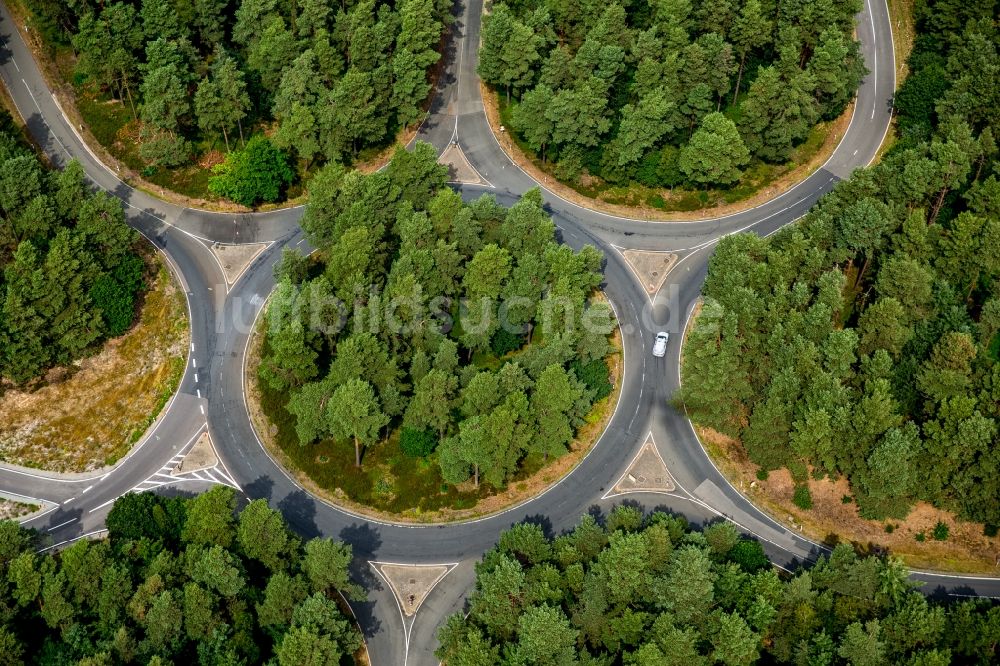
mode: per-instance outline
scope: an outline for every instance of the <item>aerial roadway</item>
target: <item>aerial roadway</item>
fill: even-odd
[[[647,509],[668,508],[698,523],[723,517],[759,539],[775,565],[786,568],[816,558],[824,549],[759,511],[723,477],[704,452],[687,417],[667,404],[679,384],[680,352],[685,325],[698,297],[714,245],[723,235],[744,231],[767,235],[801,217],[835,183],[874,160],[890,124],[895,68],[891,27],[885,0],[872,0],[857,17],[857,34],[869,72],[859,89],[850,125],[830,160],[798,185],[754,209],[725,217],[682,222],[653,222],[615,217],[576,206],[544,190],[547,205],[565,243],[575,248],[592,243],[606,256],[604,290],[616,310],[621,327],[624,362],[620,400],[604,434],[588,456],[572,473],[538,497],[497,515],[463,523],[420,526],[386,524],[347,512],[306,493],[264,450],[254,432],[245,403],[244,364],[250,331],[274,285],[273,268],[284,246],[309,251],[300,227],[301,207],[238,216],[179,207],[127,186],[90,151],[51,93],[8,9],[0,4],[0,74],[34,137],[56,166],[77,158],[93,183],[123,200],[129,223],[165,254],[187,297],[192,332],[186,370],[176,394],[142,441],[111,471],[71,477],[0,467],[0,490],[42,500],[49,509],[26,523],[49,537],[54,546],[100,532],[111,503],[124,492],[174,488],[196,493],[217,482],[231,485],[250,498],[267,498],[303,536],[330,535],[353,545],[355,577],[368,589],[368,601],[353,604],[374,666],[435,664],[436,628],[448,614],[461,610],[474,579],[474,564],[505,528],[528,517],[544,517],[556,533],[574,525],[582,514],[595,507],[606,512],[622,499],[606,495],[650,437],[673,477],[677,489],[669,493],[628,495]],[[508,159],[485,118],[476,68],[483,5],[473,2],[458,5],[446,69],[417,138],[432,143],[440,152],[455,142],[488,185],[456,185],[468,199],[489,191],[505,206],[537,184]],[[449,570],[413,615],[405,615],[370,563],[449,564]],[[179,479],[163,474],[207,428],[223,462],[212,475]],[[624,249],[673,252],[678,259],[657,292],[650,297],[623,259]],[[914,572],[926,591],[1000,596],[1000,580]],[[210,248],[215,243],[268,243],[267,249],[230,285]],[[651,354],[658,332],[670,334],[662,358]]]

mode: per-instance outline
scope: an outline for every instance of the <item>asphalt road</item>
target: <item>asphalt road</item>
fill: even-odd
[[[582,209],[546,192],[547,204],[564,242],[574,247],[593,243],[606,253],[605,291],[618,313],[624,344],[622,395],[606,433],[575,472],[533,500],[490,518],[445,526],[408,526],[379,523],[345,512],[305,492],[263,450],[250,423],[244,399],[244,355],[252,326],[274,284],[272,269],[284,246],[307,249],[298,226],[302,208],[236,216],[178,207],[127,186],[89,150],[54,100],[6,6],[0,5],[0,74],[34,137],[56,165],[78,158],[93,184],[123,199],[129,222],[163,252],[187,294],[193,340],[180,390],[143,441],[114,470],[68,478],[0,466],[0,490],[45,501],[50,510],[26,523],[48,534],[53,547],[101,530],[110,502],[128,490],[199,491],[214,481],[232,484],[249,498],[267,498],[303,536],[325,535],[343,539],[355,547],[354,572],[369,591],[368,601],[352,605],[364,630],[373,665],[434,664],[435,629],[447,614],[460,610],[474,578],[474,563],[508,525],[528,519],[540,521],[555,533],[571,527],[587,511],[606,512],[622,499],[602,499],[650,433],[679,487],[671,494],[632,494],[626,499],[648,509],[660,507],[684,514],[695,524],[724,516],[761,540],[774,563],[787,569],[815,557],[822,549],[760,512],[725,480],[704,453],[687,419],[666,403],[679,384],[679,351],[684,324],[698,296],[714,243],[723,235],[747,230],[766,235],[802,216],[835,182],[873,159],[888,127],[895,81],[891,30],[885,0],[868,0],[858,19],[858,35],[870,73],[859,90],[850,128],[830,160],[795,188],[754,209],[727,217],[680,223],[635,221]],[[494,187],[460,186],[466,199],[491,191],[505,205],[536,184],[506,158],[486,122],[475,71],[482,5],[459,2],[443,73],[419,136],[441,150],[456,140],[471,163]],[[428,597],[414,618],[404,619],[389,591],[372,572],[368,561],[456,565]],[[177,482],[163,475],[165,466],[207,427],[225,465],[209,480],[192,478]],[[656,296],[649,299],[615,248],[671,250],[680,257]],[[213,243],[265,242],[270,244],[232,287],[208,247]],[[930,592],[1000,596],[1000,580],[916,573]],[[649,353],[655,331],[672,333],[666,357],[657,360]]]

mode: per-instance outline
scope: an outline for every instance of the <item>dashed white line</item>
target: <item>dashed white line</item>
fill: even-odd
[[[75,500],[75,497],[71,497],[63,502],[62,505],[65,506],[65,505],[70,503]]]
[[[81,494],[85,494],[89,491],[95,486],[92,485],[90,486],[89,486],[82,491]]]
[[[201,399],[202,395],[201,397],[200,389],[196,389],[196,391],[198,399]]]
[[[75,517],[64,522],[57,525],[51,527],[46,530],[47,532],[51,532],[61,527],[69,524],[79,519]]]
[[[200,411],[203,416],[205,414],[204,407],[203,405],[199,405]]]

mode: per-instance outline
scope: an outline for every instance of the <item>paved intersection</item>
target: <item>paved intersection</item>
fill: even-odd
[[[250,423],[244,400],[244,360],[249,333],[274,283],[271,270],[283,247],[307,248],[298,224],[302,208],[235,216],[178,207],[127,186],[88,149],[51,94],[6,7],[0,4],[0,74],[37,141],[56,165],[78,158],[95,185],[113,193],[124,201],[129,222],[164,253],[187,295],[193,337],[180,389],[148,436],[113,470],[67,479],[32,471],[0,468],[0,490],[45,500],[51,509],[27,524],[49,534],[55,545],[101,530],[110,502],[128,490],[179,486],[163,483],[186,448],[207,428],[221,460],[220,468],[185,477],[179,488],[197,492],[215,481],[230,482],[251,498],[266,497],[303,536],[328,535],[352,543],[356,557],[354,572],[369,591],[369,601],[353,605],[365,633],[373,665],[434,664],[435,629],[448,613],[459,611],[474,579],[474,562],[494,543],[501,529],[526,518],[541,519],[555,531],[571,527],[582,513],[595,508],[605,512],[623,499],[611,490],[645,442],[652,440],[676,487],[668,493],[629,493],[627,500],[678,511],[699,522],[725,516],[760,538],[773,562],[786,568],[818,555],[819,547],[761,513],[725,480],[704,453],[687,419],[666,404],[679,383],[679,350],[684,325],[696,301],[714,243],[723,235],[746,230],[766,235],[802,216],[836,181],[873,159],[889,125],[895,71],[890,23],[884,0],[873,0],[858,17],[858,35],[870,73],[861,85],[850,127],[829,162],[791,190],[745,213],[691,222],[650,222],[620,218],[583,209],[546,192],[547,205],[565,242],[574,247],[593,243],[606,253],[605,290],[619,315],[624,345],[624,372],[621,399],[606,433],[582,464],[570,475],[541,496],[497,516],[448,526],[409,526],[380,523],[336,509],[302,490],[263,450]],[[475,72],[482,6],[474,0],[459,0],[444,72],[419,136],[442,151],[455,141],[485,184],[460,186],[467,199],[490,191],[506,206],[535,183],[507,159],[486,123]],[[369,562],[450,566],[416,612],[407,615]],[[677,257],[658,290],[650,296],[615,249],[670,251]],[[264,243],[270,243],[234,282],[208,248],[213,243]],[[1000,594],[999,580],[915,573],[933,589],[956,594]],[[655,330],[670,330],[673,340],[664,359],[654,359],[649,352]]]

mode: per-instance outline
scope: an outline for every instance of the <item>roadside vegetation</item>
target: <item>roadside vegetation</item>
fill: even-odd
[[[137,306],[146,290],[137,234],[126,225],[121,202],[105,192],[91,193],[86,186],[82,167],[73,161],[63,170],[48,170],[28,147],[8,133],[0,133],[0,395],[6,388],[31,385],[52,367],[66,366],[101,349],[103,343],[128,331],[136,318]]]
[[[807,162],[824,142],[826,127],[845,111],[865,71],[854,35],[854,17],[862,5],[851,0],[819,3],[727,2],[677,2],[597,5],[572,8],[555,0],[496,3],[484,23],[478,73],[501,94],[501,116],[521,146],[530,149],[551,175],[588,196],[664,209],[686,210],[717,201],[731,202],[748,196],[789,170],[788,161]]]
[[[0,663],[11,666],[28,663],[57,664],[255,664],[336,666],[356,662],[354,657],[364,655],[362,637],[353,620],[345,615],[342,594],[360,601],[364,593],[348,576],[352,547],[327,538],[304,541],[290,532],[281,514],[262,500],[253,501],[237,514],[235,493],[229,487],[217,487],[194,499],[164,498],[149,493],[124,495],[116,501],[107,519],[108,537],[97,541],[83,539],[61,551],[39,554],[43,537],[10,521],[0,522],[0,575],[5,582],[0,593],[4,615],[0,629]]]
[[[0,497],[0,520],[15,520],[22,517],[39,511],[41,507],[35,504],[22,502]]]
[[[274,0],[244,0],[232,6],[223,1],[151,0],[104,3],[67,3],[56,0],[26,0],[37,27],[74,89],[77,107],[96,138],[112,154],[151,182],[187,196],[202,198],[225,197],[247,206],[297,195],[298,185],[324,162],[361,163],[391,143],[400,130],[421,120],[444,27],[450,20],[451,3],[438,0],[405,0],[395,3],[372,0],[344,3],[310,0],[300,3],[279,3]],[[220,169],[231,178],[238,172],[231,164],[253,159],[240,154],[250,149],[252,136],[275,149],[282,163],[267,185],[251,191],[211,176]],[[248,179],[259,181],[262,175],[245,172]]]
[[[684,384],[678,399],[696,422],[737,440],[765,479],[769,470],[786,468],[797,486],[805,488],[809,477],[848,480],[847,502],[856,503],[861,518],[905,521],[918,501],[954,513],[958,519],[981,524],[986,537],[995,537],[1000,520],[1000,461],[996,445],[1000,412],[1000,192],[996,137],[1000,124],[997,78],[1000,63],[993,5],[932,2],[917,5],[917,34],[906,81],[896,96],[898,139],[879,165],[859,171],[829,194],[800,222],[766,239],[747,234],[723,238],[712,259],[704,290],[705,302],[684,349]],[[800,509],[808,503],[809,489],[795,492]],[[821,528],[837,534],[837,523]]]
[[[263,406],[278,426],[279,443],[293,459],[304,460],[321,485],[382,510],[468,508],[480,497],[500,490],[565,454],[576,433],[592,418],[592,409],[612,392],[607,361],[615,319],[608,303],[596,297],[603,256],[589,245],[578,252],[554,241],[554,225],[543,209],[539,190],[530,191],[508,211],[487,195],[468,205],[444,184],[448,175],[429,144],[418,144],[412,153],[400,149],[384,172],[366,175],[330,165],[316,175],[302,225],[317,253],[313,261],[287,252],[278,270],[279,283],[269,306],[267,331],[258,375],[264,387]]]
[[[658,512],[645,517],[637,508],[616,507],[603,525],[586,515],[574,530],[554,537],[532,522],[517,525],[501,535],[499,542],[476,566],[476,585],[468,600],[467,613],[455,613],[439,630],[438,656],[446,666],[491,666],[503,664],[620,664],[640,666],[723,664],[741,666],[757,663],[882,665],[905,664],[996,663],[1000,641],[1000,606],[984,600],[929,599],[914,589],[898,559],[858,556],[850,546],[841,545],[812,565],[784,575],[771,567],[759,543],[742,537],[730,523],[715,523],[696,533],[681,517]]]
[[[57,472],[86,472],[115,463],[142,437],[173,395],[183,374],[189,338],[188,314],[184,297],[159,255],[147,248],[139,252],[145,263],[143,280],[149,287],[140,304],[137,322],[122,336],[109,341],[98,351],[67,366],[54,368],[29,388],[8,388],[0,397],[0,461]]]

